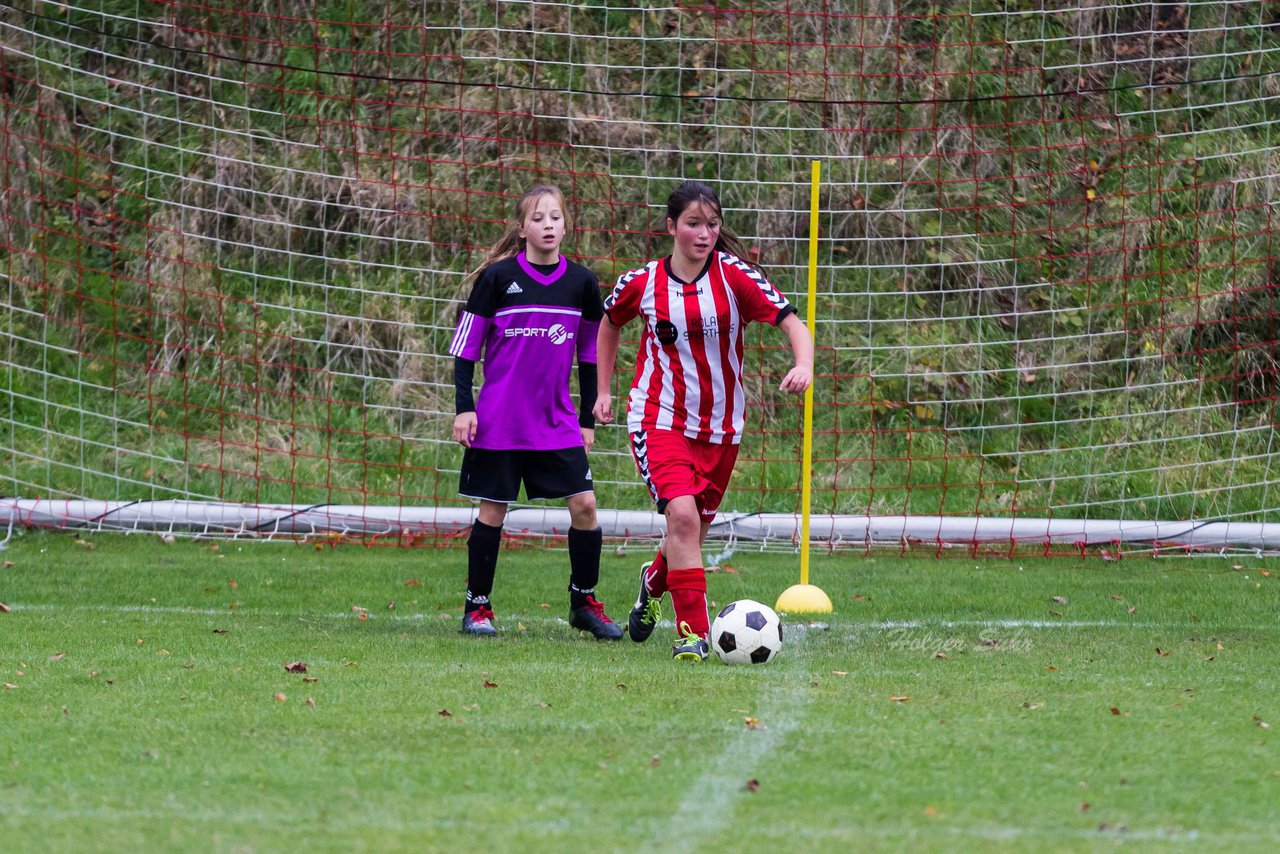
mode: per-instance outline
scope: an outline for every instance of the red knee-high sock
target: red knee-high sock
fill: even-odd
[[[681,623],[686,623],[692,632],[704,638],[709,634],[709,625],[706,596],[706,581],[705,572],[702,566],[688,569],[669,569],[667,573],[667,585],[672,597],[677,631],[680,631]]]
[[[646,587],[650,596],[660,598],[668,589],[668,582],[667,578],[668,570],[665,555],[659,550],[652,562],[646,576]]]

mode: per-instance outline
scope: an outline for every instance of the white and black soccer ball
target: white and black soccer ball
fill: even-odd
[[[764,664],[773,659],[782,647],[782,626],[779,618],[772,608],[756,601],[745,599],[729,603],[717,615],[712,623],[710,636],[712,649],[725,664]]]

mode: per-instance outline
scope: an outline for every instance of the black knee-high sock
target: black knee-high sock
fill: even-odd
[[[483,605],[488,605],[493,585],[501,538],[501,526],[489,526],[478,519],[473,523],[472,531],[468,541],[468,574],[465,611],[470,612]]]
[[[568,532],[568,546],[570,561],[570,581],[569,588],[571,609],[585,606],[587,595],[592,595],[599,580],[600,561],[602,544],[602,530],[598,528],[587,530],[570,528]]]

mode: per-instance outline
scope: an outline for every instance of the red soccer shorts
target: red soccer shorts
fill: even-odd
[[[674,498],[687,495],[695,496],[702,520],[707,523],[714,519],[732,474],[739,448],[738,444],[717,444],[691,439],[676,431],[651,429],[631,433],[631,447],[638,469],[660,513],[664,513],[667,504]]]

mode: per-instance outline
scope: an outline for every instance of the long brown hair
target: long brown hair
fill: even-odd
[[[720,200],[712,187],[699,181],[685,180],[669,196],[667,202],[667,217],[672,222],[678,221],[680,216],[692,205],[696,203],[705,204],[713,209],[721,224],[714,250],[727,252],[736,256],[750,266],[763,273],[763,268],[749,258],[746,248],[739,237],[725,224]]]
[[[566,234],[571,228],[571,221],[563,193],[558,187],[552,184],[543,183],[535,185],[525,192],[516,203],[514,219],[509,223],[506,231],[489,249],[483,261],[466,275],[460,283],[455,299],[462,302],[466,301],[468,289],[482,270],[498,261],[516,256],[525,249],[525,240],[519,234],[527,216],[542,196],[552,196],[558,203],[565,218]]]

